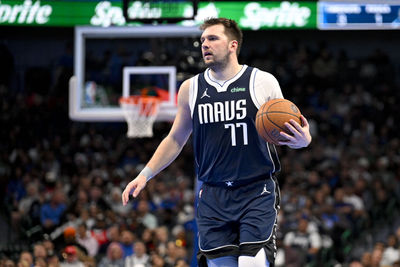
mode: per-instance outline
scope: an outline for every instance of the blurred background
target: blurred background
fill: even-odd
[[[106,122],[74,121],[69,118],[69,80],[74,74],[74,26],[99,26],[93,18],[107,12],[109,20],[102,20],[102,27],[117,27],[127,24],[111,14],[122,14],[122,1],[0,1],[0,266],[196,266],[194,259],[196,228],[194,218],[195,182],[191,140],[171,165],[150,182],[138,198],[122,206],[121,193],[127,183],[139,173],[171,126],[170,121],[157,121],[154,126],[154,138],[126,138],[126,122]],[[195,25],[201,22],[203,14],[228,16],[239,21],[244,33],[244,41],[239,62],[273,73],[280,83],[284,96],[295,103],[310,122],[313,141],[310,147],[299,151],[277,146],[283,168],[278,177],[281,186],[282,200],[278,223],[278,250],[276,266],[400,266],[400,141],[398,132],[400,88],[400,36],[396,19],[400,9],[400,2],[392,1],[338,3],[302,1],[294,2],[236,2],[199,2],[198,18],[186,24]],[[85,44],[85,77],[104,86],[107,100],[116,105],[122,84],[122,69],[126,66],[176,66],[177,89],[185,79],[204,70],[197,36],[188,36],[174,39],[96,39]],[[289,14],[305,14],[302,18],[292,18]],[[285,14],[269,20],[277,11]],[[112,13],[111,7],[119,8],[119,13]],[[127,2],[129,7],[142,2]]]

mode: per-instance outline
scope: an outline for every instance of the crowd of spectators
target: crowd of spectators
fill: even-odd
[[[65,93],[48,94],[31,90],[15,93],[9,80],[2,78],[0,86],[0,122],[2,126],[0,150],[1,204],[0,219],[8,223],[10,231],[0,249],[0,266],[136,266],[154,266],[158,267],[189,266],[193,255],[194,239],[196,234],[194,217],[195,183],[192,152],[190,140],[175,162],[150,182],[138,198],[123,207],[121,203],[121,190],[143,167],[169,129],[170,123],[156,123],[154,138],[129,139],[125,136],[126,125],[122,123],[82,123],[69,120]],[[271,46],[265,51],[249,51],[240,61],[270,72],[280,81],[285,97],[296,103],[310,122],[313,141],[309,149],[295,150],[278,147],[283,169],[279,175],[282,197],[278,223],[278,250],[276,266],[332,266],[336,265],[374,267],[400,266],[400,222],[399,218],[400,172],[400,141],[395,124],[400,120],[396,101],[400,98],[399,78],[399,62],[392,62],[386,51],[378,50],[359,58],[353,57],[346,51],[335,52],[327,45],[312,47],[295,42],[285,46]],[[57,66],[62,68],[58,77],[67,77],[68,66]],[[56,80],[54,86],[64,85]]]

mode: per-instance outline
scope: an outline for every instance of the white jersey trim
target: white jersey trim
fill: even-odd
[[[274,172],[279,171],[280,171],[282,167],[281,168],[281,164],[280,162],[278,153],[276,149],[276,146],[273,144],[271,144],[273,147],[275,155],[279,168],[279,170],[277,170],[276,171],[275,162],[273,162],[274,166]]]
[[[273,166],[273,168],[272,173],[276,172],[276,168],[274,160],[272,157],[271,152],[268,141],[266,144],[266,148],[267,147],[270,160],[272,162]]]
[[[259,109],[261,107],[262,103],[259,103],[256,97],[256,89],[254,83],[255,85],[255,80],[256,74],[258,70],[259,69],[253,68],[250,78],[249,86],[250,96],[254,105]]]
[[[190,79],[189,94],[189,105],[191,113],[191,117],[193,118],[193,115],[198,92],[198,74]]]
[[[204,72],[204,76],[207,83],[216,88],[217,92],[226,92],[229,85],[236,81],[236,80],[240,78],[247,68],[248,67],[247,65],[243,65],[240,71],[232,78],[228,80],[224,81],[219,81],[212,77],[210,73],[210,69],[209,68]]]
[[[199,249],[203,252],[208,252],[216,250],[227,247],[240,247],[237,245],[232,245],[234,244],[229,245],[225,245],[218,247],[206,250],[201,248],[200,241],[200,235],[198,239],[198,243]]]

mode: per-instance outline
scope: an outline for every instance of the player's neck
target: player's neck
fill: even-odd
[[[210,69],[210,73],[214,79],[222,81],[223,80],[228,80],[232,78],[242,69],[242,65],[240,65],[237,61],[226,65],[226,67],[222,69],[214,70],[211,67]]]

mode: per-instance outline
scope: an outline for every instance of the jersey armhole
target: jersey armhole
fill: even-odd
[[[256,93],[255,82],[256,74],[258,70],[257,68],[253,68],[253,69],[250,76],[249,86],[250,96],[254,105],[255,105],[258,110],[260,108],[262,104],[259,103],[256,97]]]
[[[193,114],[197,97],[198,91],[198,74],[190,79],[189,94],[189,104],[191,115],[192,119],[193,118]]]

